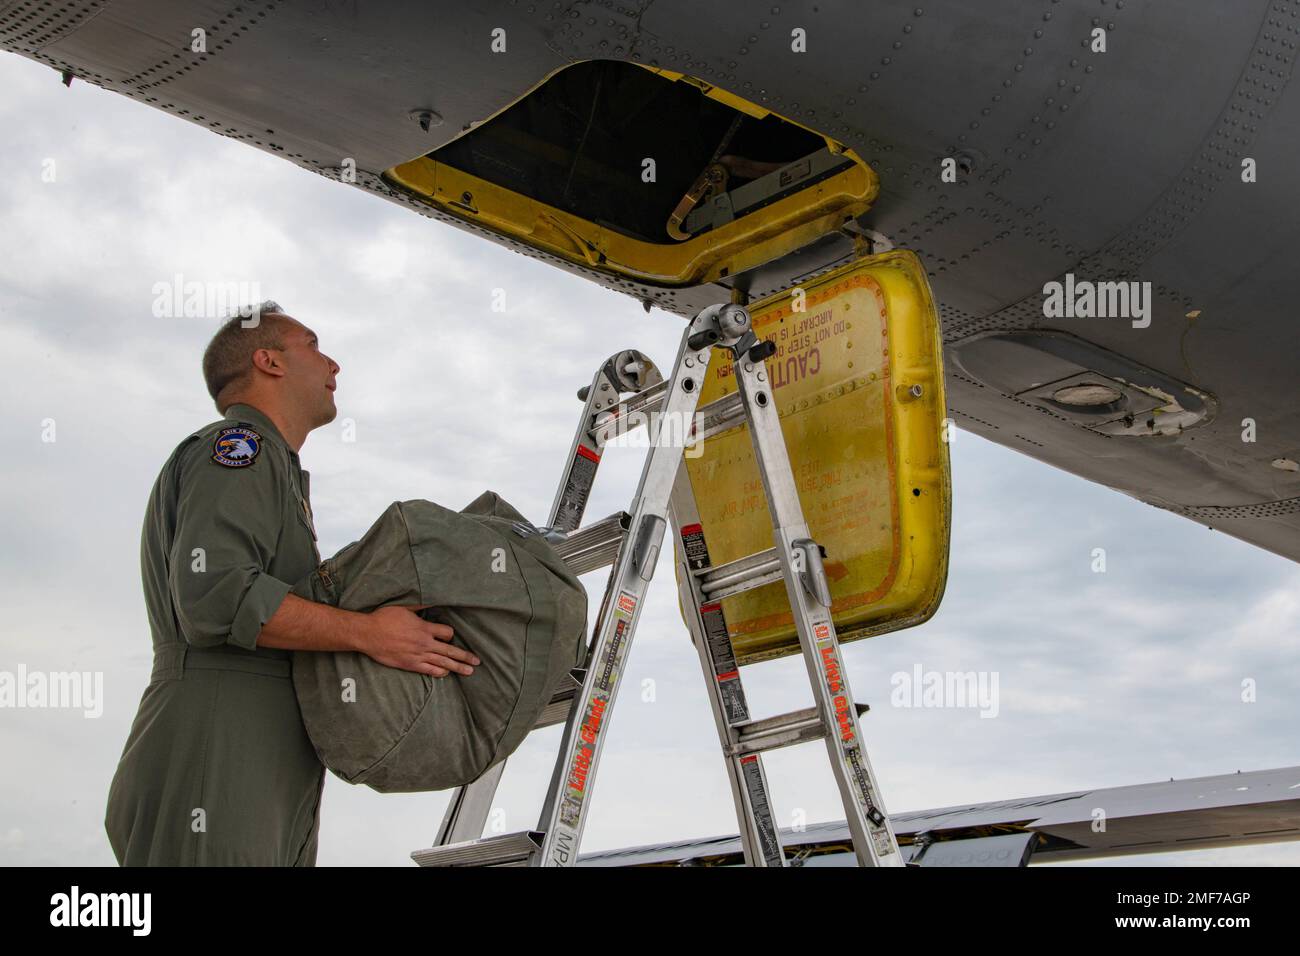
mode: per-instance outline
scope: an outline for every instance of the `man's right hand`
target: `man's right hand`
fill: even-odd
[[[450,643],[454,630],[448,625],[426,621],[417,612],[431,606],[394,606],[378,608],[366,615],[369,625],[360,650],[383,665],[441,677],[452,671],[466,675],[473,674],[473,666],[482,663],[472,652]]]

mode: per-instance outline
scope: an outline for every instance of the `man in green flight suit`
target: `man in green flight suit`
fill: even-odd
[[[225,418],[189,435],[166,461],[149,498],[141,541],[142,578],[155,655],[152,673],[110,788],[105,825],[115,856],[121,865],[315,865],[324,769],[306,733],[291,679],[292,650],[359,651],[388,666],[439,676],[471,673],[479,658],[450,643],[452,628],[423,620],[414,608],[392,606],[361,614],[306,600],[288,592],[320,562],[309,498],[309,474],[300,467],[298,452],[310,431],[334,420],[337,364],[319,350],[316,335],[270,302],[223,324],[203,355],[203,373],[209,393]]]

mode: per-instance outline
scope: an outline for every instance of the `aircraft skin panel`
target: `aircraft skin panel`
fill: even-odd
[[[1298,286],[1292,261],[1300,231],[1300,97],[1291,81],[1300,37],[1300,0],[1187,0],[1178,4],[937,0],[862,4],[832,0],[768,8],[662,0],[646,5],[536,4],[291,3],[267,0],[0,0],[0,46],[262,149],[337,181],[344,161],[355,160],[357,187],[685,317],[740,288],[756,298],[849,261],[853,242],[834,233],[791,255],[715,284],[672,290],[618,278],[492,235],[465,219],[429,209],[383,184],[379,173],[434,149],[499,112],[568,63],[596,58],[633,60],[691,74],[834,137],[857,152],[879,175],[882,193],[857,223],[924,261],[942,318],[950,415],[963,429],[1295,560],[1300,556],[1300,422],[1294,411],[1300,348],[1293,312]],[[990,335],[1055,330],[1205,397],[1206,414],[1169,434],[1112,434],[1029,396],[1040,355]],[[1127,317],[1046,316],[1043,287],[1068,273],[1089,281],[1151,282],[1149,323],[1139,328]],[[940,181],[943,157],[959,160],[958,182]],[[807,53],[791,52],[795,28],[806,30]],[[491,52],[492,30],[505,30],[506,53]],[[193,29],[205,30],[206,53],[190,50]],[[438,114],[426,132],[412,115],[424,109]],[[1106,52],[1091,50],[1092,30],[1104,32]],[[1253,161],[1254,182],[1242,181],[1246,160]]]
[[[1025,827],[1079,844],[1078,856],[1176,849],[1183,844],[1235,845],[1235,841],[1269,842],[1300,838],[1300,767],[1293,767],[1056,794],[1022,800],[897,815],[898,825],[908,832],[994,826],[1023,819]],[[1097,831],[1094,822],[1104,820],[1105,828]]]
[[[928,832],[947,840],[975,839],[994,833],[1032,832],[1046,836],[1031,858],[1039,862],[1282,842],[1300,839],[1300,767],[1283,768],[1046,795],[893,814],[891,820],[899,839],[910,845],[916,834]],[[739,837],[717,837],[586,854],[579,858],[583,865],[648,865],[733,857],[741,853]],[[843,822],[811,824],[802,832],[782,830],[782,842],[789,856],[791,846],[840,845],[850,838]]]

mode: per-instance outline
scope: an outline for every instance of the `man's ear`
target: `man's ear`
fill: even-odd
[[[286,373],[283,364],[277,350],[265,348],[254,350],[252,357],[254,367],[257,371],[277,377],[281,377]]]

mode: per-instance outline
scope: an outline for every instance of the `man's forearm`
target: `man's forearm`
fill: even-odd
[[[262,627],[257,639],[257,646],[297,650],[332,651],[360,651],[364,645],[370,623],[368,615],[310,601],[289,593],[275,613]]]

